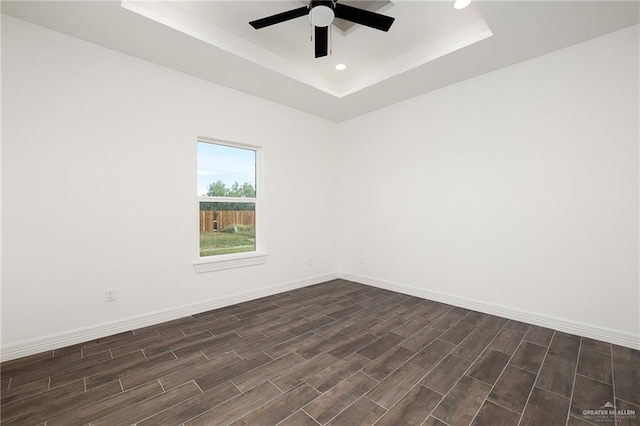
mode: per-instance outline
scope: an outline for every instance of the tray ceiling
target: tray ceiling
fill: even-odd
[[[0,3],[3,13],[237,90],[275,102],[336,122],[340,122],[445,86],[530,59],[638,23],[640,14],[639,1],[498,1],[476,0],[465,10],[454,10],[451,1],[414,1],[392,0],[386,4],[360,3],[397,18],[388,34],[357,25],[346,29],[332,28],[332,55],[314,60],[308,19],[304,17],[257,31],[248,26],[248,21],[301,6],[299,1],[175,1],[163,2],[141,1],[4,1]],[[339,62],[347,64],[347,70],[338,73],[333,66]]]

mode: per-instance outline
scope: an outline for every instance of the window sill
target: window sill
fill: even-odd
[[[258,265],[266,263],[268,256],[265,252],[252,252],[248,253],[241,253],[235,254],[214,256],[200,259],[194,262],[194,269],[196,273],[202,273],[213,272],[228,269],[238,268]]]

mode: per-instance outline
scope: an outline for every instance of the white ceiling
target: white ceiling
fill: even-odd
[[[465,10],[453,10],[452,1],[413,1],[393,0],[377,12],[397,18],[388,33],[356,25],[346,31],[332,28],[332,56],[314,59],[308,17],[303,17],[256,31],[248,25],[250,21],[301,6],[298,0],[284,1],[182,1],[160,2],[138,1],[68,1],[2,1],[2,12],[101,45],[312,114],[339,122],[436,89],[441,87],[541,55],[639,22],[640,10],[638,1],[476,1]],[[348,64],[347,71],[335,71],[334,65],[340,62]]]
[[[339,98],[346,96],[454,51],[491,36],[491,32],[474,4],[463,10],[455,10],[449,2],[410,2],[393,1],[377,11],[395,17],[396,22],[388,33],[357,25],[344,32],[334,26],[331,27],[332,54],[322,58],[314,58],[314,46],[310,39],[311,27],[308,17],[303,17],[258,30],[248,25],[249,21],[301,7],[302,2],[290,1],[231,2],[225,1],[191,2],[171,2],[123,1],[123,7],[208,43]],[[347,63],[348,69],[338,73],[335,68],[336,63]]]

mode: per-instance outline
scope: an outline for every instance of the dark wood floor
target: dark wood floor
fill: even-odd
[[[1,425],[219,425],[394,425],[532,425],[539,426],[605,424],[640,425],[640,351],[341,280],[320,284],[45,353],[3,363],[1,367]],[[598,410],[609,402],[618,408],[618,417],[585,415],[585,410]]]

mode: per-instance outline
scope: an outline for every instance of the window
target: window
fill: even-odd
[[[266,259],[263,248],[261,223],[260,218],[261,209],[260,186],[258,181],[259,147],[224,142],[199,138],[197,145],[197,191],[199,210],[199,235],[198,260],[196,264],[196,272],[203,272],[264,263]]]

